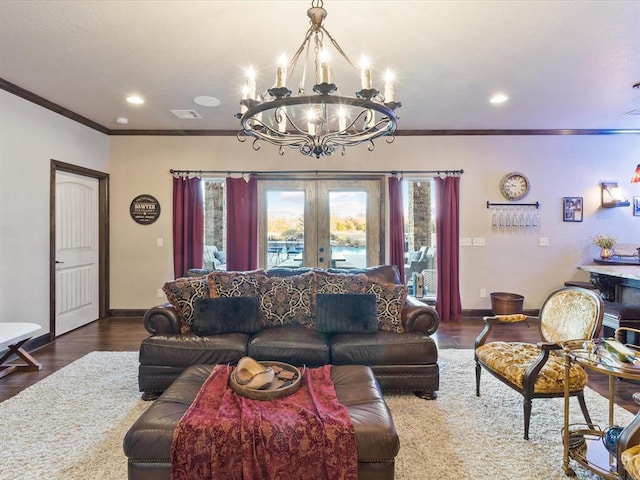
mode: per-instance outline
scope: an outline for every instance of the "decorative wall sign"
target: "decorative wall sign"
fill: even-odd
[[[636,216],[640,216],[640,196],[634,196],[633,199],[633,215]]]
[[[159,218],[161,211],[160,205],[157,199],[151,195],[143,194],[134,198],[130,205],[130,215],[134,221],[142,225],[148,225],[154,222]]]

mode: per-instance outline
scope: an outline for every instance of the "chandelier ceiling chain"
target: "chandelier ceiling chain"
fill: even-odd
[[[283,58],[276,67],[276,80],[274,86],[261,94],[256,94],[256,80],[253,68],[249,69],[240,104],[242,110],[235,116],[240,119],[241,129],[238,135],[239,141],[246,141],[246,137],[253,137],[253,149],[260,150],[260,140],[279,146],[279,153],[283,155],[286,147],[299,150],[302,154],[316,157],[329,156],[339,149],[344,156],[346,147],[366,143],[370,152],[375,148],[374,140],[384,136],[389,144],[393,141],[398,119],[394,111],[402,105],[395,101],[394,81],[392,75],[387,71],[383,95],[372,86],[371,70],[365,62],[359,71],[338,43],[323,25],[327,13],[321,0],[314,0],[307,12],[310,24],[303,41],[288,64]],[[361,89],[352,96],[345,96],[338,92],[337,84],[331,82],[332,72],[324,45],[325,36],[342,58],[360,77]],[[306,49],[304,66],[296,95],[286,86],[287,77],[292,78],[299,58]],[[315,81],[312,90],[314,95],[305,95],[308,60],[312,53]]]

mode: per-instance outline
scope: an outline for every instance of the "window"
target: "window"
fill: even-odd
[[[225,183],[225,179],[203,179],[202,183],[204,190],[205,213],[204,232],[203,267],[207,269],[226,270],[226,204]]]
[[[406,282],[414,293],[428,300],[435,300],[437,282],[436,265],[435,202],[435,183],[433,178],[418,179],[414,178],[403,178],[403,197],[405,232],[405,270]],[[418,286],[422,283],[422,293]]]

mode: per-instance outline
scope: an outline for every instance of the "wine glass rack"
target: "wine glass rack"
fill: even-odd
[[[529,228],[538,228],[540,221],[539,214],[540,202],[530,203],[497,203],[487,201],[487,209],[492,210],[491,223],[492,228],[514,229]]]

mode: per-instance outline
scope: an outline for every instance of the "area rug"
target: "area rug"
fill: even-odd
[[[499,479],[539,480],[566,479],[562,467],[562,400],[534,400],[529,441],[523,440],[522,399],[488,374],[482,376],[481,397],[475,397],[473,350],[440,350],[441,387],[437,401],[426,401],[411,395],[386,395],[402,445],[396,464],[396,479],[494,480]],[[0,452],[0,480],[26,478],[33,480],[123,480],[127,478],[126,458],[122,450],[123,437],[130,426],[151,403],[141,401],[137,386],[137,352],[93,352],[46,378],[12,398],[0,403],[0,428],[4,435]],[[588,388],[585,395],[593,420],[604,424],[608,414],[608,401]],[[633,415],[622,409],[616,409],[616,423],[627,424]],[[583,422],[576,400],[571,401],[571,422]],[[578,478],[592,480],[600,477],[578,468]]]

